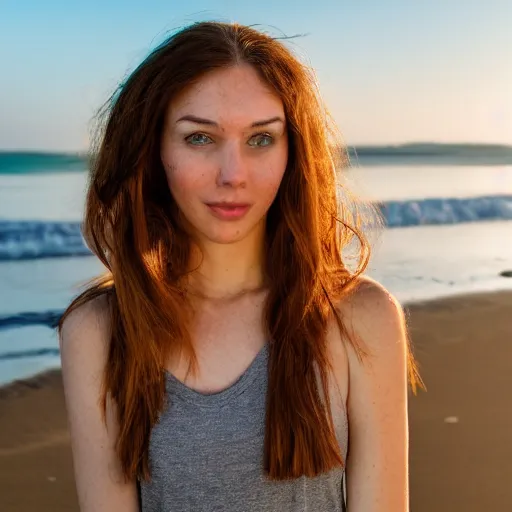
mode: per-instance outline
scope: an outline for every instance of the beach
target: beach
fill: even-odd
[[[411,343],[426,390],[409,391],[410,511],[512,511],[512,347],[512,75],[507,64],[512,54],[512,0],[485,10],[482,2],[401,5],[367,9],[362,2],[275,2],[263,10],[257,3],[216,1],[191,11],[188,2],[143,4],[81,2],[79,10],[53,2],[32,2],[28,18],[21,2],[9,2],[3,13],[5,91],[0,100],[4,123],[0,124],[0,512],[79,511],[62,377],[60,344],[55,326],[72,301],[101,276],[114,270],[116,284],[131,277],[121,260],[132,259],[139,272],[154,272],[155,246],[166,266],[174,266],[171,248],[184,237],[174,231],[176,207],[200,242],[206,266],[195,269],[209,281],[210,242],[218,241],[220,269],[233,286],[245,289],[253,270],[274,278],[277,246],[271,243],[271,231],[289,231],[289,248],[320,271],[327,238],[335,235],[343,269],[376,280],[404,307]],[[251,63],[235,71],[228,65],[222,77],[211,51],[203,60],[191,46],[201,30],[215,48],[225,42],[234,63]],[[222,216],[208,205],[215,201],[247,202],[252,213],[244,217],[232,208]],[[248,244],[225,248],[226,243],[256,240],[255,225],[266,229],[250,253],[250,274],[240,273]],[[211,120],[177,129],[167,114],[170,110]],[[297,511],[320,512],[312,502],[295,494],[288,500],[299,503]],[[164,227],[166,244],[145,244],[142,224],[155,240]],[[129,208],[134,191],[142,194],[147,208]],[[359,430],[352,414],[349,437],[353,449]],[[201,295],[225,296],[211,281]],[[212,496],[200,481],[207,508],[213,508]],[[282,121],[280,131],[262,118]],[[287,258],[285,273],[295,260]],[[326,201],[335,197],[339,208]]]
[[[503,510],[512,500],[512,492],[506,478],[512,473],[512,455],[508,435],[512,430],[510,361],[512,333],[512,280],[502,275],[512,267],[512,165],[466,164],[459,151],[444,163],[437,162],[437,153],[451,149],[435,146],[430,156],[399,148],[380,148],[375,161],[351,170],[346,180],[359,196],[382,206],[387,228],[371,235],[372,255],[366,274],[383,284],[406,308],[413,347],[428,390],[410,398],[410,459],[411,511],[440,511]],[[62,155],[28,155],[21,153],[12,157],[17,167],[3,174],[0,160],[0,511],[78,511],[73,478],[72,461],[61,380],[58,340],[50,326],[89,279],[104,271],[99,261],[88,253],[79,232],[87,177],[85,167],[71,172],[68,158]],[[28,169],[27,158],[43,173]]]
[[[410,395],[409,408],[410,436],[410,484],[412,512],[504,510],[512,501],[512,489],[508,481],[512,471],[512,444],[509,439],[512,428],[512,409],[509,404],[512,393],[512,374],[509,369],[512,358],[512,291],[487,292],[412,303],[405,306],[412,343],[428,391]],[[43,512],[78,511],[73,475],[71,454],[61,379],[59,370],[53,370],[32,378],[15,382],[0,389],[0,511],[5,512]]]

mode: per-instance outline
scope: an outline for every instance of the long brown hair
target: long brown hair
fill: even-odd
[[[267,215],[265,276],[270,284],[264,311],[265,326],[270,346],[264,465],[270,480],[316,475],[344,464],[334,430],[327,389],[329,364],[325,337],[328,322],[334,315],[342,332],[344,326],[334,307],[366,268],[370,252],[368,242],[361,229],[361,219],[340,195],[336,172],[348,165],[347,153],[338,144],[335,127],[319,96],[314,75],[281,41],[247,26],[204,21],[180,30],[155,49],[116,91],[100,113],[106,121],[93,154],[83,230],[88,245],[108,270],[94,282],[70,304],[59,323],[59,330],[69,312],[97,296],[106,296],[111,329],[108,356],[104,377],[102,412],[105,418],[107,395],[115,401],[120,428],[116,448],[125,478],[150,478],[148,450],[150,432],[165,404],[164,366],[172,350],[178,347],[189,355],[194,372],[197,362],[187,327],[191,315],[180,281],[188,270],[190,242],[180,224],[177,207],[170,193],[158,151],[165,110],[174,97],[210,70],[241,64],[252,65],[283,102],[288,127],[289,159],[278,194]],[[357,245],[356,263],[349,269],[341,254],[356,239]],[[416,371],[412,354],[409,361],[410,378],[415,384]],[[324,399],[318,389],[315,367],[319,370]],[[364,348],[351,341],[360,355]]]

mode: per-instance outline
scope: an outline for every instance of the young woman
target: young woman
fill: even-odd
[[[82,512],[117,511],[342,511],[347,503],[350,512],[396,512],[408,510],[407,381],[418,382],[401,306],[381,285],[363,276],[369,252],[354,209],[347,204],[336,175],[346,164],[318,94],[313,76],[282,43],[249,27],[204,21],[185,28],[163,43],[132,73],[106,107],[106,123],[92,162],[84,225],[85,240],[109,270],[72,303],[59,323],[62,365],[78,495]],[[355,235],[359,241],[359,264],[350,269],[341,255]]]

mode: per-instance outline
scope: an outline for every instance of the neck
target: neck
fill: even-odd
[[[193,271],[188,275],[187,286],[189,293],[203,299],[220,300],[230,300],[249,293],[261,290],[264,285],[263,269],[264,249],[264,233],[254,233],[253,237],[249,236],[238,242],[230,244],[202,243],[201,247],[193,246],[190,267]]]

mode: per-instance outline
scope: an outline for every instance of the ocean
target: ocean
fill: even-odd
[[[375,238],[368,274],[382,283],[403,303],[462,293],[512,288],[512,280],[499,274],[512,268],[512,147],[492,145],[409,144],[398,146],[350,148],[354,166],[346,175],[347,182],[362,198],[378,205],[386,221],[386,228]],[[0,152],[0,385],[60,365],[58,342],[53,327],[62,311],[85,281],[103,270],[84,244],[80,231],[87,177],[85,158],[78,154],[56,154],[29,152]]]

